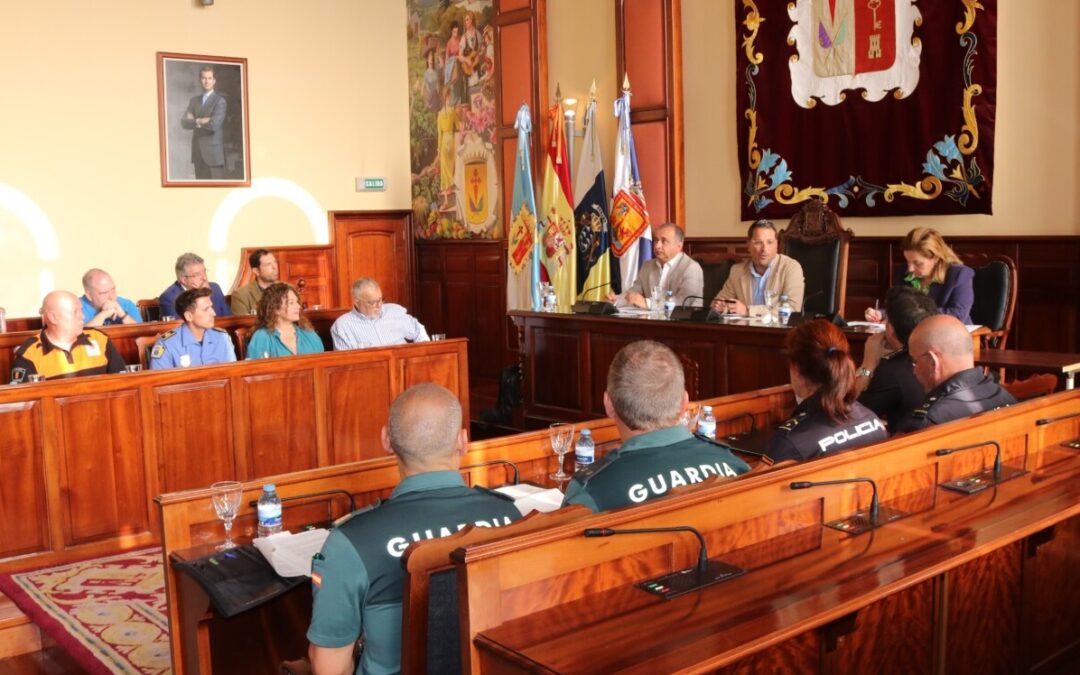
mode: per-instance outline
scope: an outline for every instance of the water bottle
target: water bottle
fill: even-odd
[[[546,300],[546,303],[548,307],[547,311],[553,313],[557,311],[557,306],[558,302],[555,288],[552,284],[549,288]]]
[[[792,308],[789,299],[788,295],[782,295],[780,299],[780,304],[778,310],[779,323],[782,325],[788,325],[792,312]]]
[[[671,316],[675,307],[675,303],[672,290],[667,290],[666,297],[663,305],[664,309],[665,317],[670,319]]]
[[[274,484],[265,484],[257,505],[258,520],[257,537],[265,537],[282,531],[282,504]]]
[[[697,432],[698,433],[712,439],[716,439],[716,420],[713,414],[712,407],[708,405],[703,405],[702,410],[701,417],[698,423]]]
[[[575,471],[589,467],[593,462],[595,458],[595,444],[592,438],[590,429],[582,429],[579,438],[575,447]]]

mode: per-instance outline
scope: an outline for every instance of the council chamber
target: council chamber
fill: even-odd
[[[11,9],[12,36],[1,48],[24,77],[0,171],[0,672],[249,673],[1074,672],[1080,661],[1080,393],[1080,311],[1077,102],[1063,95],[1080,65],[1072,34],[1080,9],[1051,3],[782,0],[325,0],[309,3],[203,0],[165,8],[124,0],[102,8],[47,2]]]

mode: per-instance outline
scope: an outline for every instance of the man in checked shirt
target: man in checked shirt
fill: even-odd
[[[362,277],[353,284],[351,291],[353,310],[339,317],[332,326],[331,333],[335,350],[343,350],[387,346],[410,342],[429,341],[429,337],[423,325],[402,306],[392,303],[385,303],[379,283],[369,277]]]

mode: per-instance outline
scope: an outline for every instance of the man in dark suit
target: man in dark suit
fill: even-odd
[[[214,179],[219,180],[225,178],[225,162],[223,134],[227,105],[226,99],[214,90],[216,81],[213,66],[205,65],[200,70],[200,82],[204,92],[192,98],[181,121],[182,128],[193,130],[191,155],[195,170],[196,179]]]

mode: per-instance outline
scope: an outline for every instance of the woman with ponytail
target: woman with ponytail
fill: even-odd
[[[789,332],[786,343],[791,385],[798,404],[791,418],[779,426],[766,451],[767,455],[775,461],[791,459],[805,460],[862,446],[888,438],[885,426],[873,412],[855,400],[855,366],[851,358],[847,339],[838,327],[825,320],[816,320],[802,324]]]

